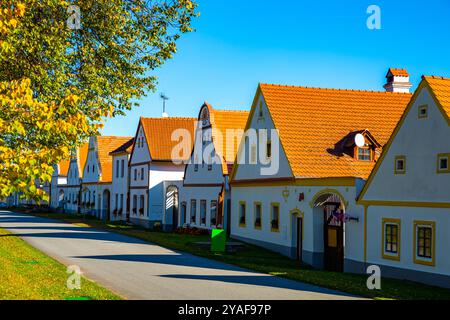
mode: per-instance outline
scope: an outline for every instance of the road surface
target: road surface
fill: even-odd
[[[76,265],[81,268],[83,275],[127,299],[162,299],[166,300],[205,299],[235,300],[250,299],[353,299],[354,297],[343,293],[265,274],[258,273],[223,263],[167,249],[158,245],[150,244],[134,238],[110,232],[81,227],[55,220],[6,211],[0,211],[0,228],[8,230],[14,234],[4,236],[19,236],[36,248],[66,265]]]

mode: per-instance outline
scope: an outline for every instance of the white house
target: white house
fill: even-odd
[[[192,144],[195,122],[195,118],[141,118],[137,130],[130,159],[130,199],[131,203],[130,222],[152,228],[156,225],[164,224],[168,230],[175,227],[178,220],[178,195],[179,183],[183,179],[185,164],[189,158]],[[165,204],[166,193],[171,194],[171,201]],[[168,215],[164,214],[168,208],[172,213]],[[166,181],[173,181],[167,186]]]
[[[118,148],[109,153],[112,158],[112,177],[111,200],[111,207],[112,213],[111,220],[121,220],[128,221],[130,204],[129,197],[129,159],[134,141],[134,137]]]
[[[358,199],[358,203],[364,207],[364,233],[360,238],[364,246],[364,255],[361,264],[368,265],[374,264],[381,266],[381,275],[429,283],[433,285],[450,287],[450,163],[450,79],[438,77],[423,77],[421,82],[388,142],[382,155],[371,174]]]
[[[228,220],[229,204],[231,194],[228,177],[235,159],[239,143],[243,133],[249,112],[243,111],[215,110],[210,104],[206,103],[200,109],[195,135],[195,141],[190,160],[186,167],[182,189],[180,193],[180,206],[179,225],[187,225],[194,227],[209,229],[218,227],[226,229]],[[230,141],[227,145],[227,136]]]
[[[50,199],[49,203],[51,208],[55,208],[64,209],[65,197],[64,193],[64,189],[67,184],[67,177],[70,161],[66,160],[62,160],[59,164],[53,166],[54,169],[52,175],[51,182],[48,189],[47,188]]]
[[[67,172],[67,178],[65,184],[58,184],[58,190],[56,193],[59,198],[64,198],[65,200],[63,206],[64,211],[68,213],[79,213],[80,209],[81,186],[83,175],[83,171],[84,167],[87,157],[89,144],[84,142],[81,146],[74,151],[71,157]]]
[[[231,178],[231,237],[259,245],[320,268],[336,271],[351,271],[357,263],[363,259],[364,251],[363,245],[364,217],[362,207],[357,205],[355,200],[412,96],[408,93],[346,90],[260,84],[256,92],[246,127],[246,135],[242,140]],[[389,77],[388,81],[396,81]]]
[[[96,136],[89,139],[88,153],[83,170],[81,197],[80,201],[81,212],[93,215],[101,219],[108,220],[113,220],[110,200],[111,196],[112,182],[112,159],[110,153],[129,141],[132,137],[100,136]]]

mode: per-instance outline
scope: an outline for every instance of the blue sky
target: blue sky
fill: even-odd
[[[163,92],[171,99],[167,102],[167,111],[170,116],[187,116],[196,117],[203,102],[208,101],[218,109],[249,109],[259,82],[320,87],[374,90],[381,90],[388,67],[408,68],[415,89],[422,74],[450,76],[450,1],[446,0],[389,0],[385,1],[377,0],[317,0],[313,1],[297,0],[276,1],[272,0],[198,0],[201,16],[194,23],[197,32],[183,36],[178,45],[178,52],[175,57],[153,73],[158,77],[158,90],[139,101],[141,106],[128,112],[126,117],[108,119],[102,132],[105,135],[134,136],[139,116],[158,117],[162,114],[162,103],[158,93]],[[381,10],[381,30],[369,30],[366,26],[368,5],[377,4]]]

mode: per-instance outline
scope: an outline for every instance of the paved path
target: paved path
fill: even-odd
[[[54,220],[41,218],[28,215],[4,211],[0,211],[0,228],[6,229],[23,239],[38,249],[67,265],[78,265],[85,276],[129,299],[221,299],[225,300],[240,299],[350,299],[348,295],[314,286],[269,275],[252,272],[241,268],[180,252],[176,252],[159,246],[115,233],[80,227]]]

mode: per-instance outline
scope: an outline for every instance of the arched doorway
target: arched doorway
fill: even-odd
[[[301,262],[303,261],[303,254],[304,222],[304,213],[297,208],[290,211],[291,217],[291,222],[292,230],[291,234],[292,238],[292,247],[295,248],[295,253],[294,257]]]
[[[167,187],[166,192],[165,218],[165,224],[169,229],[174,230],[178,227],[178,187],[174,186],[175,185],[171,185]]]
[[[105,220],[111,220],[110,199],[110,192],[107,188],[106,190],[104,190],[101,199],[102,197],[102,218]]]
[[[311,206],[315,208],[314,213],[316,215],[323,215],[319,218],[322,222],[323,234],[323,265],[326,270],[339,272],[343,272],[344,258],[345,228],[345,211],[348,204],[342,195],[337,190],[331,189],[327,189],[318,193],[311,202]]]

